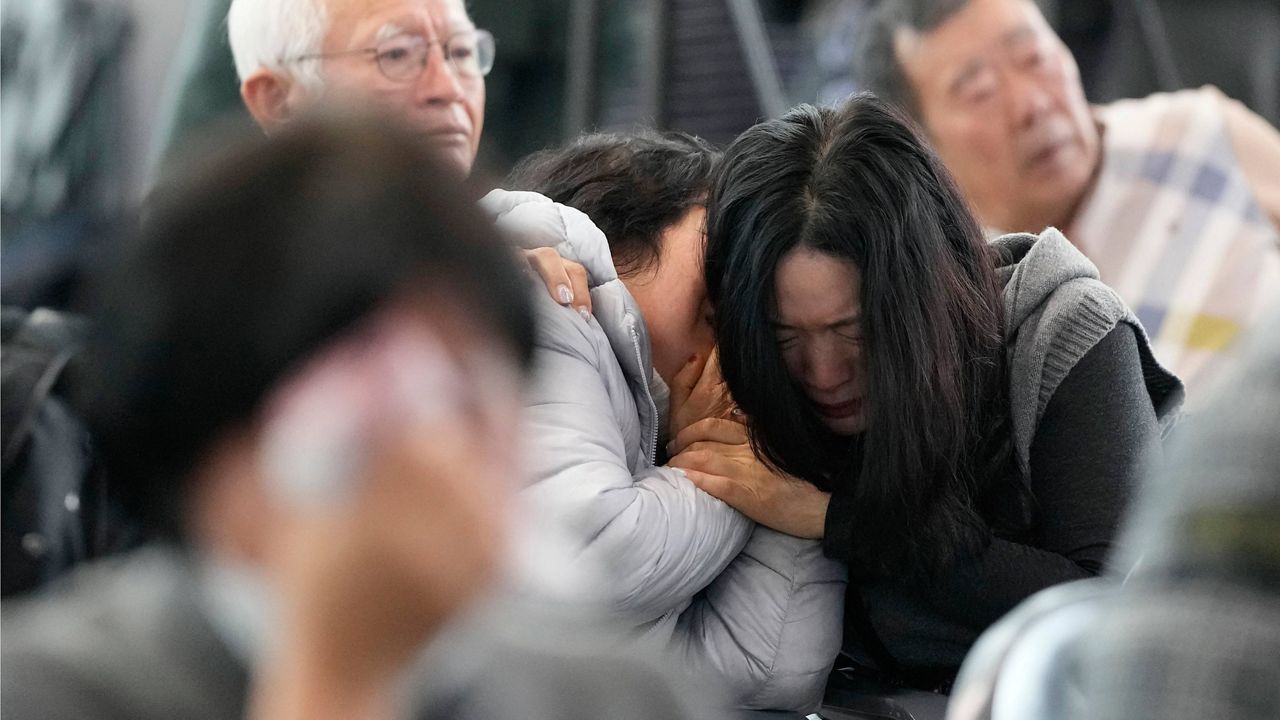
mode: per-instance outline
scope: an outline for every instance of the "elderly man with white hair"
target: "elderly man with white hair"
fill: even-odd
[[[364,105],[372,103],[416,131],[463,177],[471,174],[484,124],[485,81],[495,59],[495,40],[489,32],[476,27],[461,0],[232,0],[227,18],[228,36],[245,106],[258,124],[270,133],[322,99]],[[535,247],[525,253],[555,301],[587,314],[592,306],[585,271],[579,264],[563,261],[551,248]]]
[[[280,126],[325,93],[378,102],[417,132],[463,173],[469,173],[476,156],[484,120],[485,77],[494,63],[495,43],[491,33],[475,27],[461,0],[234,0],[228,15],[228,32],[244,102],[255,120],[267,130]]]

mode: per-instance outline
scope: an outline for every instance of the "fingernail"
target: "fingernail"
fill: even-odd
[[[565,285],[560,285],[558,288],[558,295],[561,303],[567,305],[572,303],[574,295],[571,289]]]
[[[584,320],[588,322],[592,319],[592,315],[587,309],[583,307],[578,307],[577,311]]]
[[[736,416],[742,416],[743,414],[742,409],[736,407],[732,409],[732,414]]]

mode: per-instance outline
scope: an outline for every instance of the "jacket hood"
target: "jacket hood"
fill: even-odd
[[[1006,312],[1006,338],[1010,337],[1016,330],[1055,290],[1068,281],[1080,278],[1100,279],[1096,266],[1055,228],[1049,227],[1038,235],[1027,233],[1014,233],[1001,236],[990,242],[997,256],[997,274],[1003,286],[1003,301]]]

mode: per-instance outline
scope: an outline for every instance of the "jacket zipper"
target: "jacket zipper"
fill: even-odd
[[[658,437],[658,412],[647,379],[643,377],[646,369],[642,354],[634,315],[627,314],[628,326],[638,366],[642,375],[641,381],[644,386],[645,396],[651,411],[651,427],[650,440],[646,450],[650,465],[656,465],[656,448]]]

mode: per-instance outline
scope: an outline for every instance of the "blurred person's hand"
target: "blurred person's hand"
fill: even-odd
[[[669,425],[673,439],[682,431],[703,419],[714,418],[739,421],[743,419],[735,407],[721,375],[718,359],[718,349],[713,348],[708,355],[698,354],[690,357],[683,368],[677,373],[670,386],[670,418]],[[668,455],[674,455],[681,450],[674,441],[668,445]]]
[[[466,364],[441,350],[450,343],[428,331],[392,324],[366,332],[300,373],[300,381],[289,385],[267,422],[263,454],[265,471],[283,508],[266,563],[277,599],[279,627],[266,664],[258,675],[252,715],[261,718],[370,718],[391,716],[395,684],[415,654],[445,623],[479,600],[496,578],[506,548],[509,503],[514,490],[516,423],[519,408],[513,371],[473,347]]]
[[[831,496],[807,482],[772,470],[755,455],[750,445],[747,429],[742,423],[718,418],[707,418],[694,423],[682,430],[671,444],[674,454],[668,465],[682,469],[697,487],[728,504],[762,525],[800,538],[819,539],[824,536],[825,516]]]

